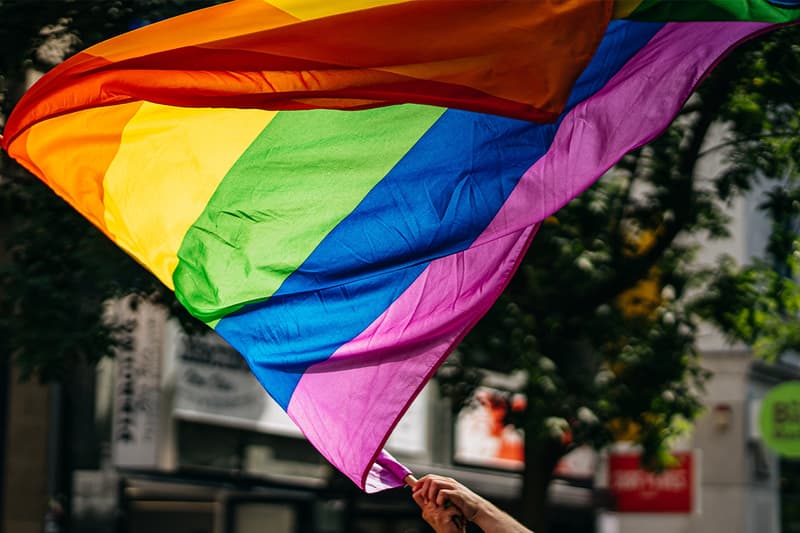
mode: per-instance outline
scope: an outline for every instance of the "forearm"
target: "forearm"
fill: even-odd
[[[435,475],[426,475],[418,481],[411,477],[408,481],[413,487],[413,498],[424,511],[423,517],[428,513],[433,517],[437,516],[450,505],[457,509],[459,516],[474,523],[486,533],[533,533],[486,499],[473,492],[463,485],[451,478]],[[438,509],[439,514],[431,512]],[[425,519],[430,523],[434,521]]]
[[[490,502],[484,499],[481,504],[476,515],[472,521],[486,533],[533,533],[523,526],[509,515],[495,506]]]

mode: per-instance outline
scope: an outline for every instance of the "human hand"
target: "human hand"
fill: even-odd
[[[454,506],[467,521],[474,521],[483,505],[485,500],[452,478],[435,475],[426,475],[418,480],[413,489],[413,497],[416,502],[432,503],[439,507],[446,507],[447,502]]]
[[[460,512],[458,508],[453,505],[437,505],[434,501],[426,500],[421,492],[414,492],[412,496],[414,500],[422,510],[422,518],[433,528],[436,533],[464,533],[466,530],[466,521]]]

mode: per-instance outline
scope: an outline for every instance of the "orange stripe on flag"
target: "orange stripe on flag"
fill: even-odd
[[[173,106],[258,108],[275,110],[320,107],[351,109],[410,102],[505,115],[537,121],[553,121],[560,114],[573,84],[594,53],[612,14],[613,1],[522,2],[518,0],[442,0],[402,2],[303,21],[259,0],[241,0],[160,22],[98,45],[60,65],[41,80],[21,99],[5,130],[11,139],[32,123],[78,109],[141,100]]]
[[[239,36],[297,23],[299,19],[261,0],[239,0],[199,10],[149,25],[108,40],[86,49],[85,53],[115,62],[190,46],[197,46],[206,43],[221,41]]]
[[[108,236],[113,237],[106,226],[103,185],[104,176],[118,150],[122,132],[128,121],[135,115],[141,104],[133,103],[122,105],[86,110],[53,118],[35,125],[15,140],[9,148],[10,155],[17,159]]]

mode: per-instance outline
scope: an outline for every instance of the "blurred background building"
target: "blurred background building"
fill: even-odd
[[[705,327],[698,337],[698,347],[702,355],[702,366],[712,372],[704,394],[705,413],[697,419],[687,439],[678,445],[677,452],[690,458],[678,468],[683,477],[675,484],[653,482],[652,476],[640,472],[628,486],[614,486],[614,475],[619,483],[625,479],[625,465],[612,463],[616,450],[610,451],[597,471],[597,484],[617,494],[615,505],[598,513],[598,533],[666,532],[675,533],[800,533],[800,462],[779,457],[764,444],[759,427],[761,400],[772,387],[787,381],[800,379],[800,355],[786,352],[774,364],[755,359],[747,346],[731,344],[711,327]],[[729,208],[731,236],[726,240],[700,242],[699,264],[713,265],[716,257],[724,253],[730,255],[740,264],[747,264],[755,258],[764,256],[769,233],[769,222],[758,208],[763,190],[755,190],[746,197],[737,199]],[[705,159],[700,174],[712,176],[722,163],[721,153]],[[711,139],[712,146],[722,142],[723,131],[719,127]]]
[[[116,303],[114,313],[137,318],[134,349],[83,373],[85,380],[62,387],[16,383],[13,373],[6,375],[4,441],[3,532],[12,533],[75,531],[133,533],[367,532],[408,533],[427,530],[406,489],[367,496],[340,475],[306,442],[278,406],[268,398],[235,351],[214,335],[188,338],[160,307],[140,305],[134,311],[125,300]],[[800,472],[797,462],[781,460],[764,446],[756,423],[760,400],[772,385],[800,376],[800,361],[789,354],[774,365],[754,360],[746,349],[727,346],[710,332],[704,340],[704,365],[715,374],[706,387],[707,409],[684,444],[675,451],[683,464],[659,477],[641,470],[624,445],[600,454],[581,448],[561,461],[550,493],[554,531],[567,532],[623,533],[646,530],[651,532],[788,533],[800,531],[797,514]],[[492,376],[478,392],[475,401],[455,416],[433,381],[413,404],[388,443],[389,449],[416,472],[451,475],[513,512],[520,487],[520,461],[513,454],[522,437],[507,425],[494,432],[491,393],[514,389],[514,376]]]
[[[3,525],[5,532],[40,532],[44,526],[47,531],[180,533],[265,532],[409,532],[426,530],[407,489],[368,496],[337,472],[311,447],[280,408],[265,393],[237,353],[214,334],[190,338],[157,306],[140,305],[133,311],[125,300],[116,303],[114,313],[137,319],[133,349],[103,363],[95,370],[86,369],[87,380],[66,390],[29,384],[12,386],[9,401]],[[417,473],[435,472],[456,477],[503,505],[513,505],[520,485],[515,463],[498,466],[487,453],[483,469],[480,456],[472,456],[468,467],[454,461],[454,418],[446,401],[440,398],[432,382],[413,403],[387,447]],[[71,517],[71,524],[60,524],[58,505]]]

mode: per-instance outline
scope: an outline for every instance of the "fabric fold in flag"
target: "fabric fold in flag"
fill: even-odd
[[[734,45],[775,26],[754,22],[609,22],[611,4],[599,2],[528,3],[522,2],[367,2],[315,3],[241,0],[149,27],[96,46],[53,70],[26,94],[9,119],[2,144],[7,151],[164,282],[193,314],[205,321],[241,353],[257,378],[322,454],[362,489],[372,492],[401,485],[407,470],[383,448],[395,425],[437,367],[504,290],[543,220],[595,181],[628,151],[649,141],[666,128],[704,75]],[[404,92],[358,93],[281,93],[280,98],[253,101],[248,76],[219,76],[219,93],[154,76],[156,65],[192,75],[226,68],[232,73],[253,58],[299,73],[333,60],[320,40],[296,40],[310,28],[328,28],[355,50],[371,51],[370,67],[358,64],[350,74],[364,88],[387,72],[425,81]],[[501,49],[555,63],[563,60],[549,45],[581,33],[584,22],[570,22],[578,3],[599,10],[592,23],[601,30],[580,45],[589,55],[556,74],[564,93],[543,107],[520,92],[540,67],[477,53],[497,39]],[[440,24],[438,57],[384,46],[364,27],[395,23],[386,13],[418,13],[422,22],[416,27],[407,16],[402,35],[409,38],[428,28],[443,5],[460,12],[451,25]],[[526,20],[548,21],[560,37],[537,45]],[[259,76],[276,87],[285,81],[261,69]],[[511,16],[520,4],[537,15]],[[624,13],[635,14],[640,2],[627,2]],[[501,19],[522,30],[504,33]],[[444,42],[463,40],[455,53]],[[428,81],[445,91],[427,93]],[[267,13],[267,29],[256,13]]]
[[[279,110],[324,108],[359,109],[398,103],[431,104],[552,122],[563,108],[573,82],[591,58],[611,17],[613,0],[541,2],[535,6],[516,0],[406,0],[381,0],[363,5],[358,2],[299,2],[295,0],[237,0],[147,26],[89,48],[56,67],[57,77],[47,77],[30,90],[37,106],[28,108],[23,100],[17,118],[25,117],[25,124],[10,120],[5,131],[7,137],[57,113],[140,100],[174,106],[255,108]]]

